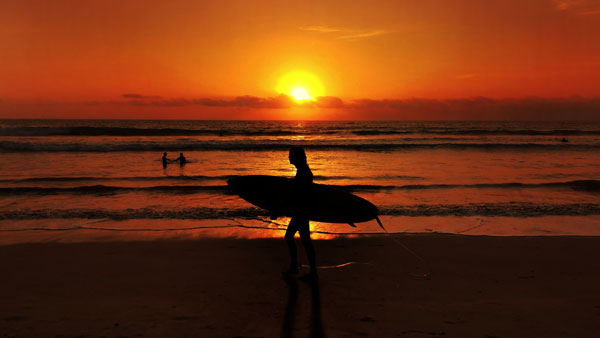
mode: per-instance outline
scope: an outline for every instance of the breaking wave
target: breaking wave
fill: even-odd
[[[156,192],[168,194],[189,194],[209,192],[219,194],[231,194],[227,185],[165,185],[141,187],[133,187],[98,185],[89,185],[73,187],[0,187],[0,195],[12,195],[31,194],[42,195],[65,194],[111,194],[137,192],[145,192],[149,193]],[[339,189],[349,192],[377,192],[393,190],[458,189],[462,188],[473,189],[526,189],[549,188],[567,188],[580,191],[593,192],[600,192],[600,180],[576,180],[565,182],[531,183],[501,183],[479,184],[458,184],[404,185],[397,186],[393,185],[330,185]],[[216,176],[208,179],[223,180],[234,176]],[[172,179],[179,179],[179,176],[173,176]],[[30,182],[40,179],[29,179]],[[152,179],[163,179],[161,178],[148,178]]]
[[[92,185],[90,186],[83,186],[62,188],[58,187],[20,187],[0,188],[0,195],[17,195],[30,194],[43,195],[66,194],[94,194],[99,195],[138,192],[148,192],[146,193],[158,192],[168,194],[190,194],[206,192],[217,193],[229,193],[228,186],[203,186],[195,185],[173,186],[130,187],[98,185]]]
[[[495,135],[493,136],[510,135],[537,136],[575,136],[596,135],[600,135],[600,130],[574,130],[570,129],[560,130],[522,130],[500,129],[468,129],[446,128],[438,129],[420,128],[422,129],[398,130],[376,130],[372,129],[356,130],[352,131],[353,134],[364,136],[389,135],[423,134],[453,135],[466,136],[478,136]]]
[[[9,183],[26,183],[30,182],[33,183],[70,182],[99,181],[159,181],[178,180],[201,181],[217,181],[226,180],[236,176],[232,175],[213,176],[195,175],[181,175],[177,176],[147,176],[125,177],[80,177],[36,177],[20,179],[6,179],[0,180],[0,182]]]
[[[220,129],[191,129],[169,128],[137,128],[115,127],[92,127],[80,126],[78,127],[10,127],[0,128],[0,136],[290,136],[304,134],[305,133],[289,130],[278,130],[274,129],[268,130]]]
[[[600,215],[600,204],[584,203],[560,204],[517,202],[509,202],[506,203],[439,204],[433,205],[426,204],[405,206],[401,205],[386,206],[379,209],[379,215],[388,216],[406,216],[415,217],[438,216],[476,216],[499,217],[531,217],[554,216],[577,216]],[[270,216],[268,212],[255,207],[241,208],[226,208],[190,207],[189,208],[171,209],[144,208],[119,210],[95,209],[47,209],[6,211],[0,214],[0,220],[21,220],[32,219],[65,218],[108,219],[115,220],[144,219],[187,219],[192,220],[215,219],[248,219]]]
[[[512,150],[516,151],[539,150],[559,150],[563,151],[592,150],[600,149],[600,144],[571,144],[549,143],[390,143],[384,142],[362,143],[352,143],[344,141],[310,142],[301,143],[287,140],[280,142],[265,142],[259,141],[227,142],[188,140],[183,141],[161,142],[101,143],[30,142],[12,141],[0,141],[0,151],[9,152],[115,152],[124,151],[137,152],[150,151],[154,152],[171,151],[288,151],[291,145],[299,145],[309,150],[340,150],[378,152],[405,150],[434,149],[477,150]]]
[[[318,125],[310,126],[302,130],[291,128],[283,128],[248,126],[237,128],[230,125],[220,127],[215,125],[203,128],[151,128],[129,127],[109,127],[75,126],[67,127],[33,126],[5,127],[0,128],[0,136],[279,136],[314,135],[351,134],[365,136],[388,135],[426,134],[449,135],[514,135],[537,136],[573,136],[600,135],[600,130],[556,129],[542,130],[520,129],[506,129],[502,128],[492,129],[471,128],[463,126],[452,128],[442,128],[395,125],[391,127],[379,124],[371,128],[358,127],[351,124],[346,125],[342,124],[333,128],[324,128]]]
[[[157,176],[113,177],[54,177],[36,177],[20,179],[0,179],[0,183],[49,183],[97,181],[173,181],[224,181],[237,176],[235,175],[205,176],[204,175],[179,175],[175,176]],[[364,179],[392,179],[415,180],[423,180],[423,177],[402,175],[381,175],[379,176],[372,176],[358,177]],[[327,176],[315,175],[314,179],[318,181],[341,180],[345,179],[348,180],[357,179],[356,176]]]

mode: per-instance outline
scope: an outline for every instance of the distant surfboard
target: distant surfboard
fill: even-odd
[[[232,178],[227,181],[230,189],[242,198],[252,204],[268,211],[274,216],[286,216],[290,217],[301,215],[308,217],[312,221],[332,223],[348,223],[353,226],[357,223],[369,221],[377,218],[378,212],[377,207],[370,202],[353,194],[345,192],[335,187],[331,186],[313,183],[306,187],[305,197],[300,206],[294,200],[297,195],[294,180],[289,178],[263,175],[253,175],[249,176],[240,176]]]

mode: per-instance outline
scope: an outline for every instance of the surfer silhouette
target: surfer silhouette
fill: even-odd
[[[297,170],[294,182],[294,194],[292,199],[294,206],[295,212],[289,223],[284,237],[288,246],[290,257],[290,265],[289,270],[285,272],[286,275],[297,274],[299,270],[296,245],[294,239],[296,232],[299,232],[302,244],[303,244],[310,266],[310,273],[300,278],[311,281],[317,279],[316,261],[314,249],[310,235],[309,221],[308,217],[305,213],[306,205],[310,199],[309,192],[310,187],[313,181],[313,175],[308,165],[306,155],[304,149],[300,147],[292,147],[289,152],[289,158],[290,164],[294,165]]]
[[[179,161],[180,165],[180,166],[184,166],[187,162],[186,158],[184,157],[183,153],[180,153],[179,157],[173,161],[175,162]]]
[[[163,168],[166,168],[169,162],[170,162],[172,161],[167,158],[167,152],[164,152],[162,158],[162,162]]]

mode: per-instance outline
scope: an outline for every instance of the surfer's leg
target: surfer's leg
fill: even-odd
[[[298,226],[298,232],[299,230],[301,240],[306,252],[307,258],[310,266],[310,270],[309,274],[315,276],[317,275],[316,264],[316,258],[314,249],[310,235],[309,219],[303,219]]]
[[[298,268],[297,251],[295,242],[294,238],[295,234],[298,230],[296,222],[294,218],[292,218],[288,226],[284,237],[288,246],[290,257],[290,267],[287,273],[292,273],[294,274],[298,272]]]

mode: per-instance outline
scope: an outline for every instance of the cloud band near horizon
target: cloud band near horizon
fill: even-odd
[[[177,109],[204,108],[194,117],[200,119],[214,119],[216,114],[208,113],[215,109],[222,111],[227,110],[246,111],[246,114],[234,114],[216,115],[222,118],[262,119],[261,115],[252,116],[251,110],[271,111],[298,108],[320,111],[317,117],[325,119],[390,120],[539,120],[547,119],[556,120],[600,120],[600,97],[543,98],[539,97],[513,98],[497,99],[485,97],[438,99],[417,98],[399,99],[359,99],[343,100],[339,97],[329,96],[318,97],[314,100],[298,101],[284,94],[272,97],[240,96],[229,98],[167,98],[157,95],[148,95],[136,93],[127,93],[122,95],[120,100],[73,102],[39,101],[20,101],[0,100],[0,118],[38,118],[45,110],[52,114],[67,106],[71,111],[79,107],[83,110],[93,107],[97,110],[115,110],[115,107],[127,108],[131,116],[126,118],[142,118],[136,116],[136,111],[143,111],[149,109],[167,109],[176,114]],[[35,110],[38,114],[26,114]],[[270,112],[267,116],[277,116]],[[185,118],[191,118],[188,113]]]
[[[519,116],[545,116],[551,118],[558,118],[562,116],[575,118],[582,115],[591,117],[600,116],[600,97],[588,98],[544,98],[536,97],[496,99],[484,97],[444,99],[411,98],[407,99],[356,99],[344,101],[340,98],[331,96],[318,97],[311,101],[296,101],[284,94],[274,97],[239,96],[232,99],[216,99],[208,98],[186,99],[151,100],[134,100],[128,102],[137,105],[177,106],[193,105],[211,107],[230,107],[260,109],[288,109],[293,107],[369,111],[392,117],[392,113],[407,114],[417,114],[447,116],[469,116],[475,119],[478,115],[487,119],[499,115],[510,114],[515,118]]]

